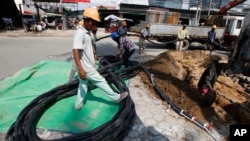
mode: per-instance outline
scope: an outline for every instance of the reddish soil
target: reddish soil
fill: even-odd
[[[170,52],[165,52],[156,57],[154,60],[147,62],[144,65],[154,77],[154,79],[162,91],[179,107],[189,114],[195,117],[199,120],[205,123],[206,122],[211,123],[215,127],[222,128],[218,126],[224,125],[227,129],[229,124],[236,123],[250,123],[250,101],[248,96],[243,93],[244,89],[238,84],[233,82],[230,77],[220,75],[217,82],[216,81],[215,88],[217,93],[213,103],[210,107],[204,106],[202,102],[199,99],[199,94],[196,87],[198,82],[201,75],[205,69],[211,62],[210,57],[202,51],[168,51]],[[152,85],[144,72],[141,72],[140,75],[142,79],[149,87],[152,94],[157,95],[152,86]]]

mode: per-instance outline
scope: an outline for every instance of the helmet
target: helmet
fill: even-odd
[[[215,25],[213,25],[212,28],[215,29],[218,27]]]
[[[118,33],[116,32],[112,32],[111,35],[111,37],[113,40],[117,38],[118,37],[119,37]]]
[[[100,22],[99,14],[97,9],[95,8],[89,8],[85,9],[85,10],[83,14],[84,18],[90,18],[96,21]]]

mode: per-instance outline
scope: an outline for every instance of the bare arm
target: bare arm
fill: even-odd
[[[205,81],[207,85],[210,89],[213,89],[213,87],[211,83],[212,79],[214,74],[211,68],[210,68],[208,72],[208,74],[205,78],[206,81]]]
[[[85,70],[84,70],[80,60],[79,50],[77,49],[73,49],[72,53],[73,53],[75,63],[76,63],[78,69],[79,77],[82,79],[86,79],[86,74]]]
[[[116,57],[120,57],[121,53],[122,55],[123,50],[123,46],[121,45],[120,45],[118,51],[116,55]]]

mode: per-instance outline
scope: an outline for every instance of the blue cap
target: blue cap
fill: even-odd
[[[118,34],[117,32],[112,32],[111,34],[111,38],[114,39],[120,36]]]

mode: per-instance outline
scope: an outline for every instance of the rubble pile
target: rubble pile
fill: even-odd
[[[225,70],[227,71],[225,72],[229,78],[230,77],[233,81],[234,82],[239,84],[245,89],[244,91],[248,93],[250,93],[250,76],[247,76],[241,73],[237,74],[234,74],[232,70],[231,69],[227,69],[229,70]],[[249,95],[250,97],[250,94]]]

